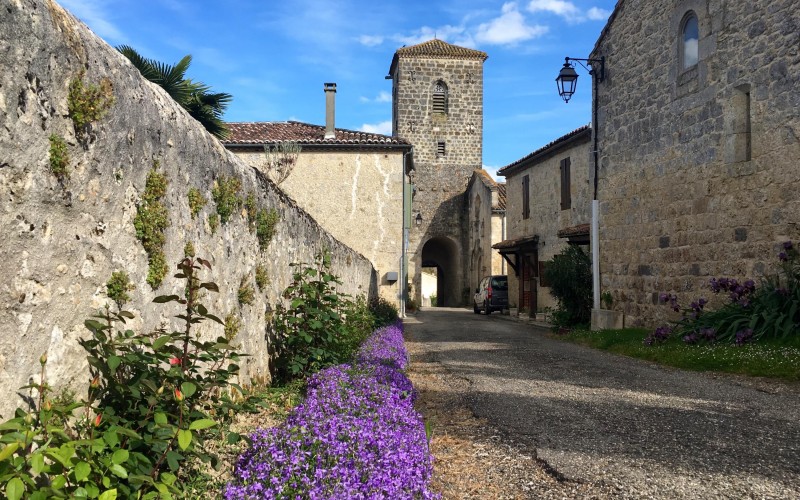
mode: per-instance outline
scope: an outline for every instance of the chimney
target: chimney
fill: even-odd
[[[324,83],[324,89],[326,97],[326,118],[325,139],[335,139],[335,103],[336,83]]]

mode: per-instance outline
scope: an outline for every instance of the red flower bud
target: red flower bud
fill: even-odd
[[[52,410],[52,404],[50,400],[46,400],[43,404],[43,409],[48,412]]]
[[[181,363],[181,359],[176,357],[173,357],[169,359],[170,366],[171,365],[180,365]]]
[[[102,414],[98,414],[95,418],[93,423],[94,427],[98,427],[100,425],[102,417]]]
[[[181,391],[179,391],[181,390],[176,388],[174,393],[175,395],[175,399],[179,402],[183,401],[184,397]]]
[[[92,380],[90,384],[90,387],[94,389],[98,388],[100,385],[100,377],[98,373]]]

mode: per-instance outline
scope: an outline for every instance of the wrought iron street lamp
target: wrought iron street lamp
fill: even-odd
[[[597,59],[583,59],[566,57],[565,62],[556,79],[559,94],[567,104],[576,90],[578,75],[570,61],[576,61],[588,71],[590,75],[594,76],[595,83],[604,81],[604,57]],[[588,67],[583,63],[585,62],[591,67]]]

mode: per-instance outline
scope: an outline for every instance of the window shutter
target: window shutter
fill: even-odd
[[[530,197],[529,186],[529,175],[524,175],[522,181],[522,186],[523,194],[522,192],[523,214],[522,213],[523,219],[528,219],[530,214],[530,210],[529,201]]]
[[[571,184],[570,171],[571,161],[569,157],[568,157],[561,160],[560,164],[561,178],[561,209],[563,210],[571,208]]]
[[[433,112],[443,114],[447,113],[447,91],[445,86],[442,82],[438,82],[434,87],[433,96]]]

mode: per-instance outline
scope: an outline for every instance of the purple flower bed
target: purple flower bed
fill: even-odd
[[[339,365],[323,370],[309,378],[306,401],[296,407],[282,426],[256,431],[252,436],[252,445],[239,458],[234,473],[236,480],[225,486],[225,499],[298,498],[309,499],[440,498],[428,490],[432,467],[422,418],[413,408],[414,392],[410,380],[399,370],[408,364],[400,325],[375,330],[362,347],[354,365]]]

